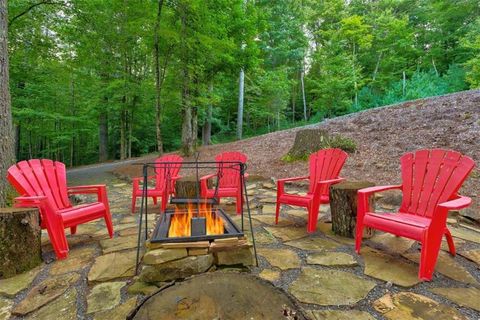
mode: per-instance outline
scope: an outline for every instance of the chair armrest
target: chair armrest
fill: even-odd
[[[402,189],[402,185],[391,185],[387,186],[377,186],[365,188],[358,190],[359,197],[361,195],[368,195],[368,196],[374,193],[381,192],[389,190],[398,189]]]
[[[327,180],[319,181],[317,182],[317,186],[326,185],[336,184],[341,182],[345,180],[345,178],[343,178],[339,177],[339,178]]]
[[[464,196],[460,196],[456,199],[452,200],[438,204],[437,206],[448,210],[459,210],[467,207],[472,203],[472,199],[468,197]]]
[[[207,181],[212,178],[217,176],[217,174],[210,174],[200,178],[200,193],[201,197],[206,197],[208,188],[208,185]]]
[[[132,181],[143,181],[144,179],[144,177],[136,177],[132,178]],[[156,177],[154,174],[153,176],[149,176],[148,175],[147,180],[151,180],[155,178]]]
[[[212,178],[217,176],[217,174],[210,174],[205,176],[204,176],[200,178],[200,181],[204,180],[208,180]]]
[[[67,187],[67,193],[70,194],[96,194],[101,190],[106,188],[106,185],[89,185],[87,186],[75,186]]]
[[[278,178],[277,183],[284,183],[290,181],[292,181],[305,180],[310,178],[310,176],[302,176],[300,177],[295,177],[279,179]]]
[[[175,181],[180,179],[184,177],[180,176],[174,176],[170,178],[172,179],[171,180]]]
[[[45,196],[22,196],[14,198],[14,203],[17,204],[39,204],[39,203],[47,200],[47,197]]]

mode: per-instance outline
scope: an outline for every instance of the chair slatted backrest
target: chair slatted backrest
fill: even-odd
[[[420,150],[413,153],[407,153],[401,157],[401,164],[403,188],[403,197],[400,211],[417,215],[431,218],[437,205],[440,203],[450,200],[456,196],[458,191],[476,164],[472,159],[457,152],[449,150],[434,149],[432,150]]]
[[[179,175],[180,170],[182,165],[183,159],[182,157],[174,154],[165,155],[156,159],[155,162],[159,167],[155,169],[156,183],[155,188],[159,190],[163,190],[165,186],[166,181],[171,178]],[[169,164],[169,162],[174,162],[173,164]]]
[[[240,166],[234,163],[233,162],[247,163],[247,157],[245,154],[238,152],[223,152],[215,157],[215,160],[217,163],[219,178],[219,187],[222,188],[234,187],[238,187],[240,183]],[[220,163],[222,162],[232,162],[232,163]]]
[[[336,148],[329,149],[322,149],[317,152],[310,155],[309,160],[309,168],[310,178],[309,193],[314,193],[318,182],[321,181],[333,179],[338,178],[341,170],[348,156],[346,152],[340,149]],[[329,191],[326,185],[323,190],[319,191],[321,195],[328,195]]]
[[[46,196],[53,208],[59,210],[71,207],[67,192],[66,169],[63,163],[46,159],[33,159],[19,162],[8,169],[7,179],[21,196]]]

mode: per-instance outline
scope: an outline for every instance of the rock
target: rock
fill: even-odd
[[[127,216],[129,217],[125,217],[121,219],[119,223],[122,224],[128,224],[137,223],[136,217],[132,216]]]
[[[406,239],[408,238],[398,237],[392,234],[386,233],[377,233],[373,236],[369,240],[386,248],[391,252],[401,254],[409,250],[415,242],[414,240]]]
[[[412,263],[408,263],[400,257],[394,257],[369,248],[364,248],[361,253],[365,263],[365,268],[364,273],[369,276],[404,287],[411,287],[420,282],[418,278],[418,267]]]
[[[264,205],[262,209],[262,213],[266,215],[274,215],[276,211],[276,206],[274,205]]]
[[[94,314],[93,320],[122,320],[126,319],[129,314],[136,306],[136,302],[137,298],[133,297],[124,302],[117,306],[112,309],[99,312]]]
[[[11,312],[10,312],[12,307],[14,303],[13,300],[2,298],[0,296],[0,320],[6,320],[10,318]]]
[[[112,239],[108,239],[100,241],[100,244],[103,250],[103,253],[106,254],[112,252],[135,248],[137,247],[138,237],[136,236],[129,236],[125,237],[117,237]]]
[[[67,259],[61,260],[56,260],[52,264],[49,273],[52,275],[58,275],[80,270],[85,267],[92,261],[93,261],[96,250],[94,247],[87,247],[83,248],[77,249],[70,251]]]
[[[480,210],[472,208],[467,208],[460,211],[459,212],[460,215],[469,219],[476,221],[477,223],[480,222]]]
[[[254,233],[256,244],[271,244],[276,243],[278,242],[276,238],[272,235],[269,233],[265,231],[259,231],[261,232],[256,232]],[[251,233],[247,231],[244,231],[244,233],[247,238],[249,245],[252,245],[252,242]]]
[[[300,259],[296,252],[288,249],[272,249],[258,248],[257,250],[258,254],[262,256],[274,267],[280,268],[280,269],[284,270],[296,268],[299,268],[301,264]]]
[[[302,269],[300,276],[290,285],[289,290],[298,300],[304,303],[310,303],[324,306],[329,305],[352,305],[365,298],[368,294],[375,286],[374,281],[365,280],[351,273],[337,270],[321,270],[308,267]]]
[[[295,247],[302,250],[313,250],[324,251],[334,249],[340,246],[339,244],[331,240],[324,238],[312,237],[308,237],[310,238],[305,238],[297,240],[286,242],[283,244],[290,246]]]
[[[449,227],[449,229],[453,237],[461,238],[461,239],[473,242],[480,244],[480,233],[466,228],[460,227]]]
[[[113,308],[119,304],[121,299],[121,293],[120,289],[127,284],[124,282],[108,282],[99,284],[92,288],[91,292],[87,297],[87,314],[89,314],[101,311],[108,310]]]
[[[157,286],[147,283],[138,280],[128,287],[127,292],[130,294],[138,294],[149,295],[155,292],[159,289]]]
[[[264,182],[262,186],[264,187],[262,188],[272,189],[276,189],[276,185],[274,183],[270,182]]]
[[[138,227],[132,227],[130,228],[129,228],[119,231],[119,233],[118,233],[120,237],[125,237],[135,235],[139,236],[138,235]]]
[[[270,269],[264,269],[259,273],[259,277],[260,277],[268,281],[272,282],[276,281],[280,279],[281,273],[278,271]]]
[[[367,312],[363,311],[355,310],[309,310],[305,313],[308,315],[314,320],[326,320],[324,319],[333,320],[374,320],[375,318]]]
[[[284,241],[288,241],[306,237],[308,234],[305,227],[265,227],[264,229],[276,237],[281,239]]]
[[[0,295],[4,295],[4,296],[12,298],[19,292],[27,288],[40,271],[42,269],[39,267],[36,268],[29,271],[15,276],[10,278],[0,280]]]
[[[474,250],[470,250],[459,252],[458,254],[474,262],[478,265],[480,266],[480,249],[472,249]]]
[[[307,255],[307,264],[316,264],[325,266],[338,267],[345,267],[354,266],[358,265],[357,261],[349,254],[341,252],[318,252],[320,253],[315,253]]]
[[[232,265],[253,266],[253,255],[251,250],[248,246],[243,248],[241,248],[234,250],[222,251],[214,253],[215,259],[215,265]]]
[[[158,249],[149,251],[144,255],[143,259],[143,263],[147,265],[152,265],[161,264],[170,261],[179,259],[188,256],[187,249],[183,248],[181,249]]]
[[[54,300],[65,293],[66,290],[72,285],[80,279],[80,275],[76,273],[72,273],[46,279],[31,289],[23,300],[12,309],[12,314],[19,315],[25,315],[40,308],[46,304]]]
[[[374,302],[373,307],[386,318],[393,320],[416,319],[454,320],[466,319],[463,315],[453,308],[439,303],[427,297],[411,292],[401,292],[394,294],[387,294]]]
[[[434,270],[454,280],[468,284],[478,284],[477,280],[461,265],[449,254],[440,250],[438,257],[437,263]],[[402,255],[418,264],[420,257],[420,253],[410,253]]]
[[[136,255],[136,251],[129,251],[127,252],[116,252],[101,256],[97,258],[92,266],[88,275],[88,282],[94,282],[107,281],[119,278],[122,278],[134,276],[135,272]]]
[[[277,225],[275,223],[275,216],[273,215],[256,215],[253,219],[265,224],[272,226],[277,226],[281,227],[288,226],[289,226],[295,223],[294,222],[287,219],[288,218],[283,217],[279,217],[279,220]]]
[[[301,218],[307,220],[308,216],[308,212],[305,208],[304,210],[298,209],[294,209],[286,211],[287,214],[290,215]]]
[[[163,264],[152,266],[147,266],[142,269],[140,276],[140,280],[145,282],[154,283],[152,282],[167,281],[185,278],[195,274],[206,272],[213,264],[213,257],[210,253],[209,255],[197,256],[189,256],[185,258],[168,262]]]
[[[464,307],[465,306],[480,312],[480,290],[476,288],[471,287],[467,288],[433,288],[429,290],[434,293],[442,296],[454,302],[460,306]]]
[[[349,238],[337,235],[334,234],[332,230],[332,224],[326,222],[320,221],[317,223],[317,227],[316,230],[322,233],[327,236],[327,237],[335,240],[343,244],[347,244],[352,245],[354,244],[354,239]]]
[[[51,320],[53,314],[56,319],[67,320],[77,320],[77,306],[76,302],[77,298],[77,293],[75,288],[69,288],[65,293],[54,300],[40,309],[34,312],[28,316],[28,319],[43,320]]]

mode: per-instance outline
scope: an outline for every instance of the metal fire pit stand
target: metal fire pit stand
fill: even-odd
[[[198,188],[199,178],[199,169],[213,169],[217,170],[217,182],[215,187],[214,200],[216,199],[221,171],[226,168],[237,170],[239,174],[241,186],[241,197],[245,197],[245,201],[247,208],[248,217],[256,264],[258,268],[258,260],[254,233],[248,196],[245,176],[247,165],[239,161],[227,161],[213,162],[207,161],[199,162],[197,153],[196,161],[184,162],[161,162],[138,164],[143,166],[143,180],[141,206],[138,228],[138,236],[136,258],[136,264],[135,273],[137,276],[140,257],[140,252],[144,245],[142,245],[148,238],[148,207],[147,203],[148,173],[149,168],[153,169],[156,174],[160,170],[166,170],[166,179],[171,179],[170,170],[174,167],[181,166],[181,169],[195,169],[196,173],[197,187],[197,204],[199,205],[201,200],[199,194]],[[244,231],[244,221],[243,208],[242,206],[241,223],[241,230]],[[143,216],[145,216],[145,221],[144,228],[142,228]],[[170,180],[166,184],[167,189],[170,184]],[[142,234],[144,231],[144,239],[142,242]],[[168,189],[167,191],[167,198],[169,197]],[[162,202],[168,200],[162,198]],[[215,200],[213,204],[217,204]],[[160,213],[165,215],[165,212]]]

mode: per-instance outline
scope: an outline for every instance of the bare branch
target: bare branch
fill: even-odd
[[[31,5],[26,9],[9,20],[8,25],[9,26],[16,20],[18,19],[32,10],[37,7],[44,4],[57,5],[61,5],[65,3],[61,2],[53,2],[48,0],[44,0],[37,3]]]

